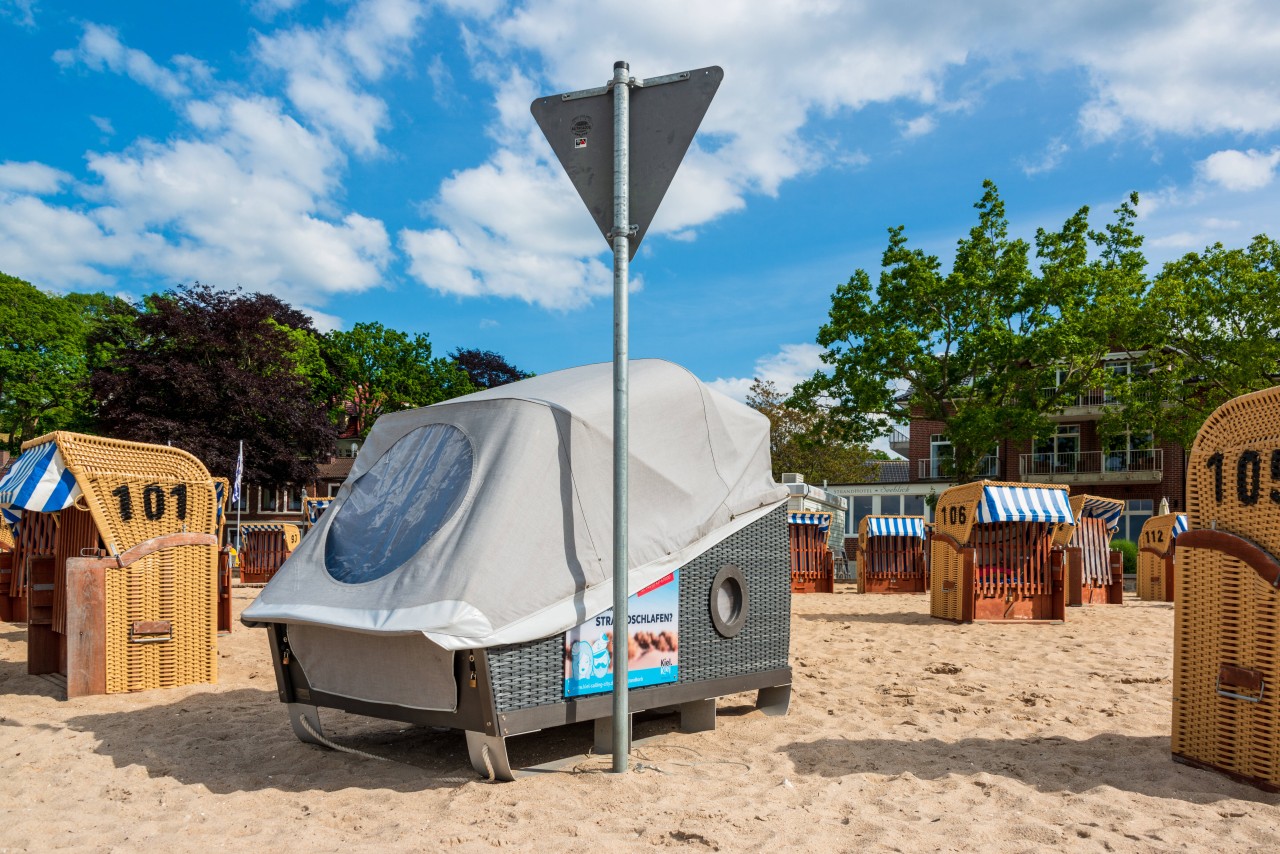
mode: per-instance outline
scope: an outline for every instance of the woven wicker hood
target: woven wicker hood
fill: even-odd
[[[242,617],[247,624],[308,623],[372,632],[420,632],[449,650],[531,641],[561,632],[608,608],[612,602],[612,365],[605,363],[557,372],[378,420],[332,506]],[[630,460],[629,593],[639,591],[784,502],[788,493],[770,477],[768,421],[760,414],[709,389],[683,368],[659,360],[636,360],[630,366]]]

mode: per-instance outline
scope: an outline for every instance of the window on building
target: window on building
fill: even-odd
[[[1153,499],[1130,499],[1125,502],[1125,512],[1121,520],[1121,524],[1116,536],[1138,543],[1142,528],[1153,515],[1154,505]]]
[[[248,496],[249,488],[242,485],[240,492],[238,501],[232,501],[228,495],[228,501],[227,505],[229,513],[239,512],[249,512],[249,503]]]
[[[851,525],[850,536],[857,536],[861,520],[865,517],[873,514],[873,496],[853,496],[851,501],[852,511],[850,515],[851,519]]]
[[[264,487],[259,489],[259,512],[266,513],[274,513],[279,512],[280,501],[279,490]]]
[[[303,498],[305,494],[304,488],[298,487],[288,487],[284,490],[285,496],[285,501],[284,508],[286,512],[295,513],[301,513],[303,504]]]
[[[925,500],[923,495],[905,495],[903,498],[903,504],[902,515],[907,516],[925,516]]]
[[[1154,437],[1150,431],[1130,431],[1108,437],[1104,445],[1106,470],[1113,472],[1136,471],[1150,470],[1153,466]]]
[[[954,449],[951,442],[942,434],[932,434],[930,442],[930,477],[935,479],[950,476],[953,472]]]
[[[341,487],[341,483],[337,482],[329,482],[327,485],[327,495],[330,497],[336,496]]]
[[[901,497],[896,495],[882,495],[880,498],[880,515],[896,516],[901,514]]]
[[[1061,472],[1075,472],[1078,463],[1080,444],[1080,425],[1058,424],[1053,434],[1036,440],[1033,444],[1033,454],[1034,474],[1051,474]]]

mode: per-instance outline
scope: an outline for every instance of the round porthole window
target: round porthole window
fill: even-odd
[[[711,585],[709,606],[713,625],[720,635],[727,638],[732,637],[739,633],[746,621],[749,608],[749,599],[745,577],[740,569],[733,565],[724,565],[717,573]]]

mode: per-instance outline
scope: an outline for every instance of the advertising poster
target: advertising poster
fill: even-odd
[[[675,682],[678,676],[678,570],[628,598],[629,631],[626,647],[628,658],[628,684],[630,688]],[[564,697],[572,697],[612,692],[614,639],[613,608],[566,632]]]

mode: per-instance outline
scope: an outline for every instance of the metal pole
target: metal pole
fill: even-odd
[[[237,520],[236,543],[236,556],[235,565],[238,566],[240,561],[240,555],[242,548],[241,521],[241,501],[239,500],[242,495],[238,494],[236,504]],[[240,440],[238,461],[242,461],[243,457],[243,440]],[[240,490],[244,486],[240,483]]]
[[[630,217],[629,204],[629,64],[620,60],[615,63],[613,79],[614,131],[614,225],[612,235],[614,263],[614,607],[613,634],[613,772],[622,773],[628,771],[630,740],[630,722],[628,680],[628,419],[628,278]]]

